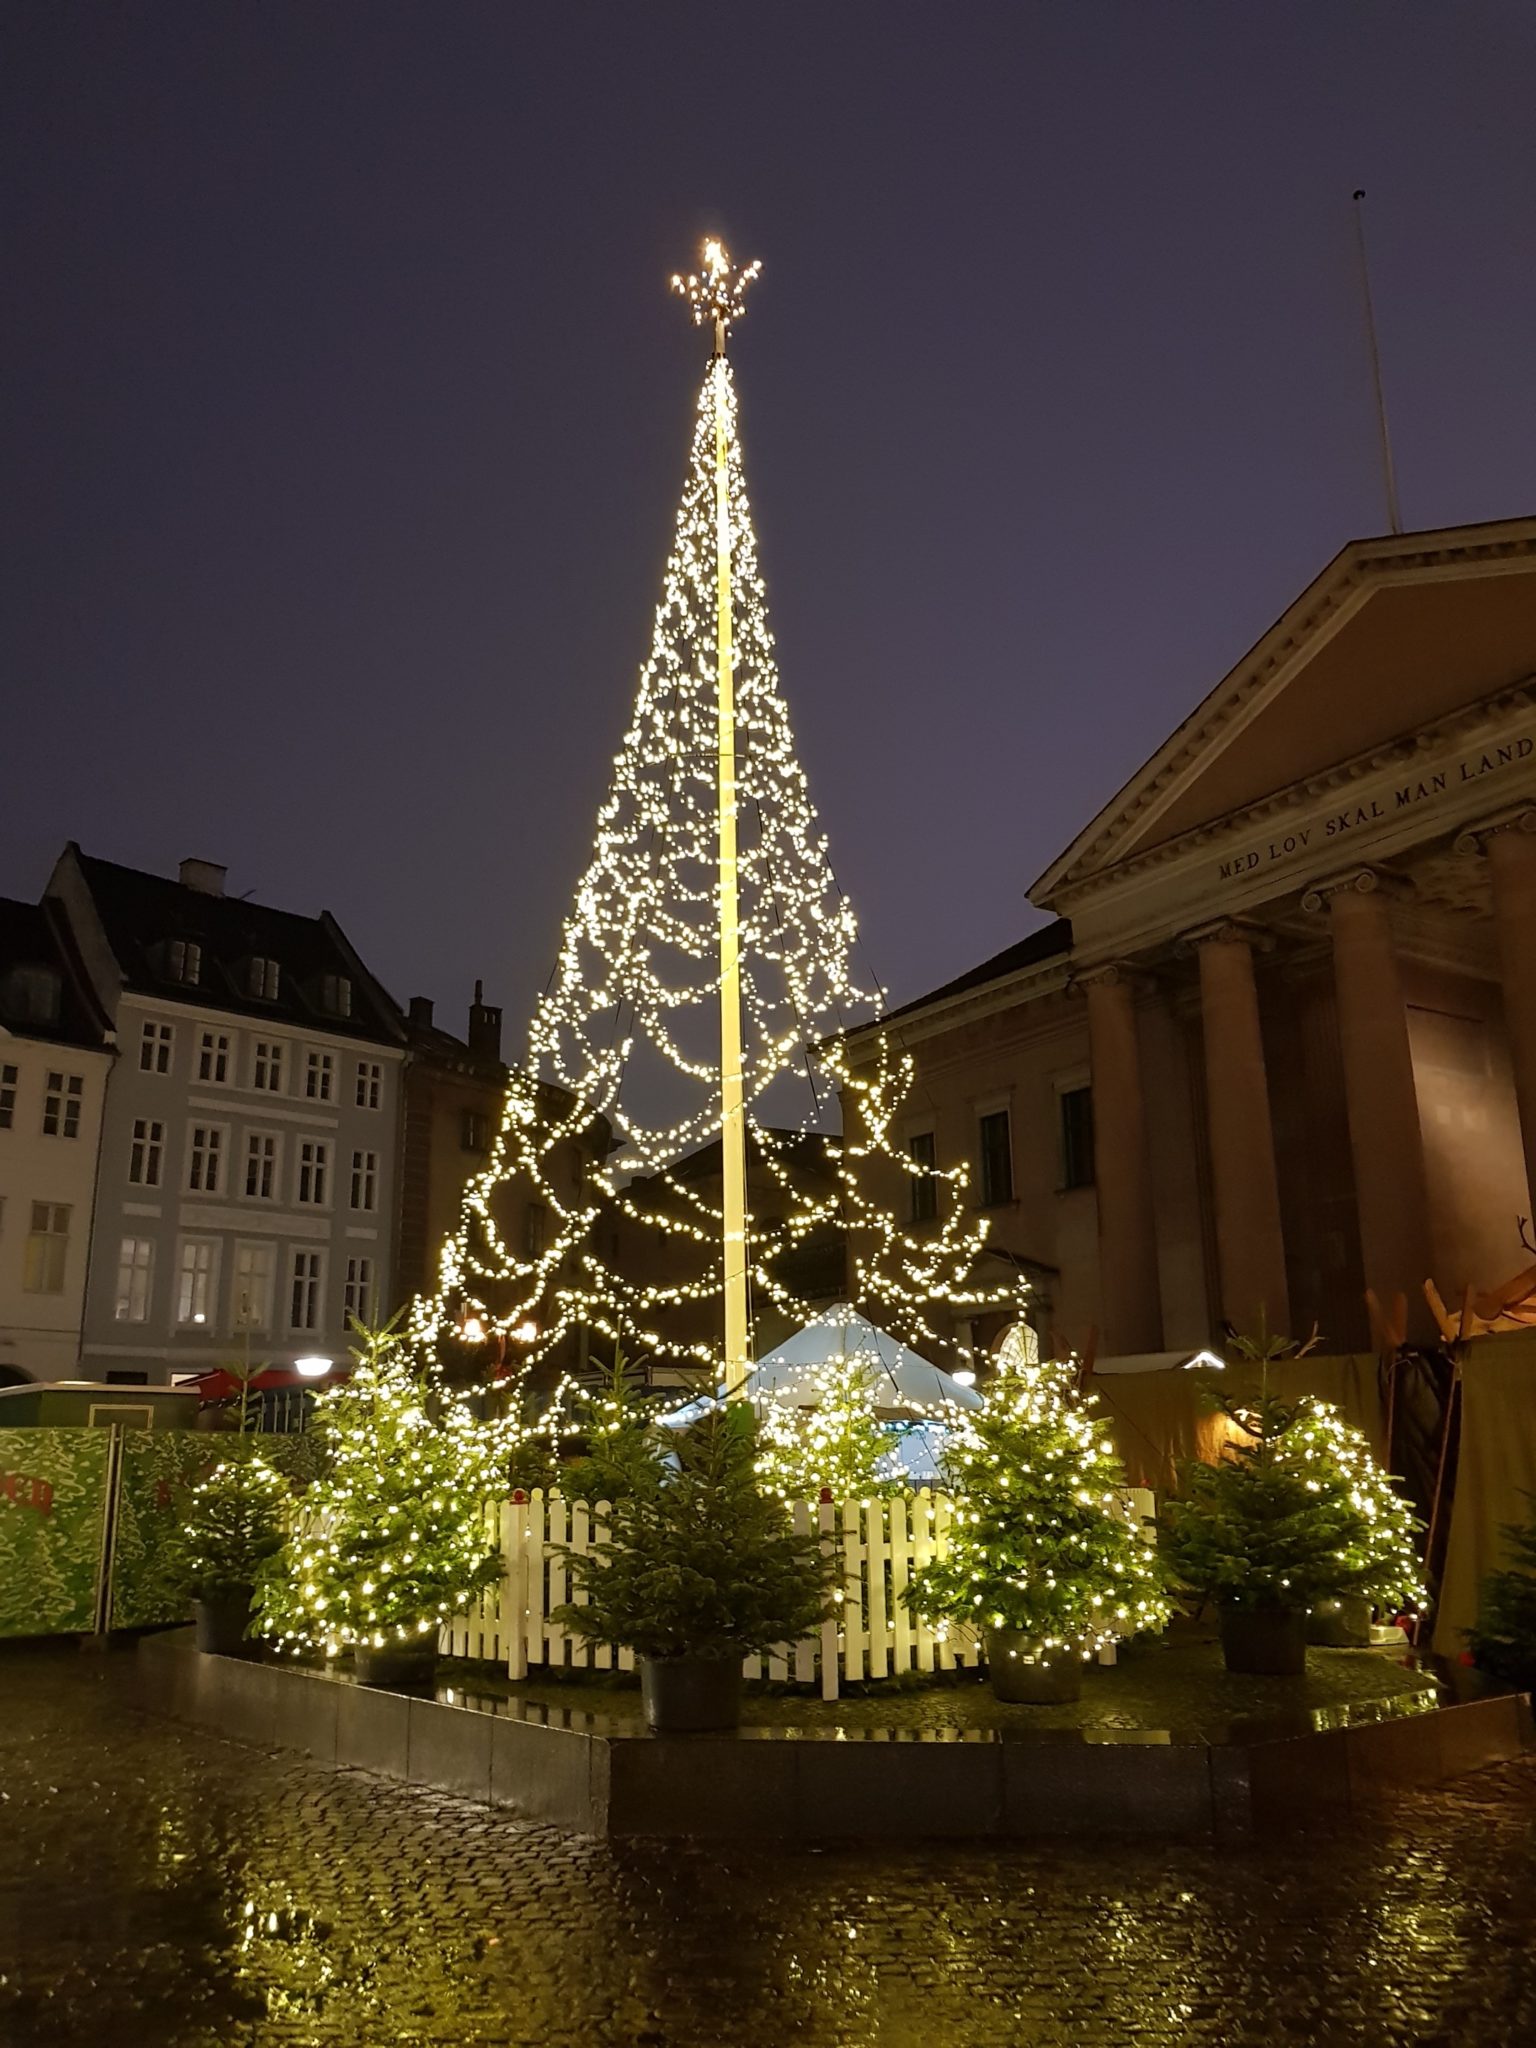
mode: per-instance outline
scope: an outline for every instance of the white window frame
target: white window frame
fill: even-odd
[[[288,1040],[255,1038],[253,1042],[252,1071],[252,1088],[257,1092],[284,1095],[288,1092],[286,1086]]]
[[[356,1069],[356,1107],[369,1110],[378,1110],[382,1103],[383,1068],[380,1062],[359,1060]]]
[[[175,940],[170,943],[167,954],[168,970],[172,979],[185,986],[196,986],[200,985],[201,949],[200,943],[194,940]]]
[[[273,1002],[277,1000],[280,984],[280,964],[268,956],[252,956],[248,964],[247,979],[247,992],[251,998]]]
[[[131,1129],[127,1179],[130,1186],[158,1188],[162,1185],[165,1143],[165,1126],[163,1120],[151,1118],[136,1118]]]
[[[344,1290],[344,1313],[349,1329],[354,1323],[367,1327],[371,1325],[375,1313],[377,1280],[376,1260],[370,1255],[356,1254],[347,1257]]]
[[[83,1104],[84,1076],[63,1071],[47,1071],[42,1127],[42,1135],[67,1140],[77,1140]]]
[[[19,1090],[19,1067],[11,1063],[0,1064],[0,1129],[13,1129],[17,1095]]]
[[[34,1200],[31,1205],[30,1225],[23,1252],[23,1292],[58,1296],[66,1291],[73,1205]],[[62,1230],[55,1226],[61,1214],[64,1220]],[[54,1276],[55,1259],[58,1271]],[[39,1215],[45,1219],[40,1226]]]
[[[301,1335],[323,1330],[327,1268],[326,1252],[323,1248],[304,1245],[291,1247],[288,1262],[287,1326],[290,1333]],[[305,1290],[304,1298],[308,1305],[309,1313],[307,1319],[300,1319],[295,1312],[300,1287]],[[306,1272],[300,1273],[300,1261],[305,1262]]]
[[[296,1145],[294,1199],[297,1206],[325,1209],[330,1207],[330,1185],[335,1151],[329,1139],[317,1138],[301,1138]]]
[[[322,978],[321,989],[322,1005],[329,1014],[344,1019],[350,1018],[352,1013],[352,984],[349,977],[335,974],[324,974]]]
[[[209,1028],[200,1033],[198,1056],[198,1081],[210,1085],[229,1085],[234,1055],[233,1035]]]
[[[153,1281],[156,1245],[153,1238],[129,1236],[120,1241],[115,1309],[115,1321],[141,1325],[148,1321],[153,1297]]]
[[[273,1328],[278,1270],[277,1245],[274,1240],[236,1240],[234,1249],[230,1311],[231,1330],[238,1333],[247,1330],[257,1334],[270,1334]],[[253,1255],[265,1261],[265,1271],[254,1276],[242,1272],[242,1265],[253,1264]],[[258,1301],[251,1302],[250,1290],[253,1285],[265,1287]]]
[[[353,1211],[361,1213],[372,1213],[376,1211],[379,1167],[379,1153],[363,1148],[355,1148],[352,1153],[350,1206]]]
[[[330,1051],[310,1047],[306,1052],[304,1099],[330,1104],[334,1099],[335,1057]]]
[[[217,1199],[228,1193],[228,1173],[230,1128],[227,1124],[199,1120],[188,1123],[184,1191]]]
[[[213,1329],[217,1312],[221,1240],[212,1237],[186,1236],[178,1240],[176,1273],[175,1320],[178,1329]]]
[[[170,1073],[174,1051],[175,1027],[170,1023],[150,1019],[144,1021],[141,1034],[139,1067],[141,1072],[164,1076]]]
[[[246,1129],[240,1192],[243,1199],[262,1202],[280,1201],[282,1183],[283,1133],[264,1129]],[[266,1174],[258,1174],[258,1180],[265,1179],[266,1185],[253,1192],[250,1186],[250,1171],[253,1161],[270,1169]],[[269,1150],[257,1151],[258,1145]]]

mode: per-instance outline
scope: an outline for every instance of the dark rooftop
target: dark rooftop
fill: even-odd
[[[953,980],[887,1013],[879,1022],[887,1022],[1002,979],[1027,967],[1038,965],[1070,952],[1074,940],[1070,919],[1057,918]]]
[[[38,906],[0,897],[0,1026],[15,1036],[62,1044],[102,1047],[110,1024],[98,1006],[77,956],[65,922],[46,902]]]
[[[398,1006],[363,964],[330,912],[307,917],[222,893],[222,870],[208,863],[187,863],[187,869],[205,878],[202,886],[141,871],[86,855],[70,847],[127,986],[138,993],[201,1003],[254,1018],[379,1042],[404,1043],[406,1023]],[[277,972],[273,993],[255,993],[253,962],[273,962]],[[195,964],[182,949],[196,947]]]

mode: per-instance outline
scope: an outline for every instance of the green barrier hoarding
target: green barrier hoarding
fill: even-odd
[[[64,1428],[42,1428],[6,1432],[0,1439],[0,1637],[90,1632],[95,1629],[113,1432]]]
[[[189,1617],[189,1601],[181,1578],[177,1538],[193,1486],[208,1476],[223,1459],[244,1454],[241,1439],[196,1432],[133,1432],[124,1433],[113,1548],[109,1626],[116,1628],[144,1627],[183,1621]]]

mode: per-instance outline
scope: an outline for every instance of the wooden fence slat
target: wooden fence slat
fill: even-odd
[[[886,1529],[886,1501],[877,1498],[864,1504],[867,1533],[865,1548],[866,1570],[866,1619],[868,1672],[871,1679],[889,1676],[890,1639],[887,1594],[887,1565],[889,1545]]]
[[[526,1503],[509,1501],[502,1504],[501,1519],[503,1569],[502,1592],[503,1621],[502,1644],[510,1680],[520,1680],[527,1676],[527,1638],[526,1634],[528,1510]]]
[[[844,1503],[842,1541],[845,1579],[843,1602],[843,1672],[849,1682],[860,1682],[865,1675],[864,1654],[864,1608],[862,1584],[863,1554],[863,1513],[860,1503],[854,1501]]]
[[[549,1663],[563,1669],[568,1661],[569,1641],[564,1627],[552,1618],[555,1609],[566,1601],[568,1594],[568,1572],[556,1548],[569,1542],[569,1519],[568,1504],[562,1496],[553,1493],[548,1500],[547,1598],[545,1628]]]
[[[835,1608],[832,1617],[823,1624],[820,1639],[820,1667],[821,1695],[824,1700],[838,1699],[840,1688],[839,1625],[838,1613]],[[838,1547],[837,1507],[831,1502],[818,1502],[817,1507],[817,1525],[824,1554],[835,1555]]]
[[[815,1682],[816,1638],[802,1638],[794,1647],[793,1678],[797,1684],[808,1685]],[[792,1511],[792,1525],[797,1535],[805,1536],[812,1534],[816,1526],[810,1504],[796,1501]]]
[[[910,1496],[890,1497],[886,1503],[889,1533],[890,1579],[890,1616],[893,1665],[897,1674],[904,1674],[914,1669],[912,1617],[903,1597],[910,1578],[911,1547],[909,1517],[912,1506]]]

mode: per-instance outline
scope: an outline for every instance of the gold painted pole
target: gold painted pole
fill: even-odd
[[[715,390],[715,466],[717,579],[718,774],[721,1098],[724,1336],[724,1386],[727,1399],[741,1397],[751,1361],[748,1320],[745,1111],[744,1107],[737,862],[737,815],[732,630],[731,537],[723,322],[716,320],[716,353],[711,367]]]

